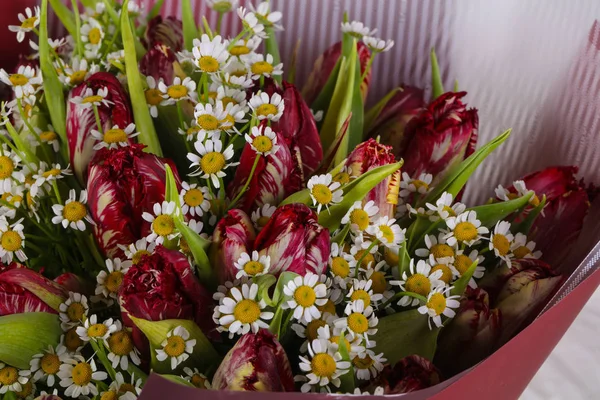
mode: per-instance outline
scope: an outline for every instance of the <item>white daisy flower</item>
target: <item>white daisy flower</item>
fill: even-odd
[[[9,31],[17,33],[17,39],[19,43],[23,41],[26,33],[34,30],[36,26],[38,26],[40,22],[40,8],[41,7],[37,6],[32,9],[28,7],[25,10],[25,15],[21,13],[18,14],[18,18],[21,24],[19,25],[9,25],[8,27]]]
[[[108,350],[107,358],[111,361],[113,369],[119,367],[123,370],[128,370],[129,358],[136,365],[141,365],[140,353],[134,345],[132,337],[130,332],[127,328],[123,327],[121,321],[115,320],[114,324],[115,329],[108,338],[104,340],[104,344]]]
[[[239,75],[241,71],[234,71],[232,72],[225,72],[222,76],[216,75],[212,77],[213,82],[233,88],[240,90],[248,90],[254,86],[254,82],[249,74],[249,73]],[[231,65],[236,65],[239,63],[231,62]],[[226,68],[227,71],[232,68]]]
[[[364,274],[364,278],[372,282],[371,287],[374,293],[382,296],[381,302],[385,302],[395,295],[394,290],[391,290],[391,286],[388,281],[387,269],[389,269],[389,267],[385,261],[381,261],[372,268],[367,269]],[[376,305],[378,305],[378,301],[372,302]]]
[[[342,357],[335,346],[328,340],[324,339],[315,339],[308,345],[309,357],[300,356],[300,362],[299,367],[306,375],[307,382],[302,385],[301,392],[308,392],[315,388],[320,388],[327,387],[330,383],[335,387],[339,387],[341,383],[339,377],[348,372],[351,365],[351,362],[342,361]]]
[[[229,57],[229,53],[226,45],[223,41],[221,36],[217,35],[211,40],[208,35],[203,34],[200,40],[194,38],[192,51],[194,59],[194,63],[199,70],[204,73],[213,74],[218,73],[226,64]]]
[[[188,215],[202,217],[211,207],[210,201],[212,198],[207,187],[203,187],[183,181],[182,184],[182,189],[180,193],[180,201],[183,215]]]
[[[199,103],[195,106],[194,116],[197,124],[200,127],[200,131],[212,135],[217,134],[216,140],[221,130],[222,121],[226,120],[228,115],[223,107],[223,103],[217,102],[215,105]],[[204,140],[199,135],[197,140]]]
[[[313,205],[317,206],[317,213],[320,213],[323,206],[327,208],[331,205],[339,204],[343,199],[343,192],[340,186],[341,186],[339,182],[333,182],[331,174],[324,174],[322,175],[316,175],[310,178],[307,184],[307,187],[310,191],[310,195],[313,201]]]
[[[224,43],[228,46],[229,52],[233,57],[238,57],[238,61],[239,60],[255,52],[261,43],[263,41],[258,37],[251,37],[244,39],[240,39],[235,42],[228,40]]]
[[[124,248],[123,249],[126,257],[131,260],[133,264],[138,264],[141,260],[142,256],[147,255],[151,255],[154,251],[156,244],[153,242],[148,242],[147,238],[142,238]]]
[[[94,63],[88,64],[88,61],[84,58],[79,58],[78,56],[74,56],[72,60],[71,65],[67,65],[64,70],[64,75],[59,76],[63,84],[67,85],[76,86],[80,84],[86,80],[89,76],[93,74],[99,70],[98,66]]]
[[[274,65],[274,57],[270,54],[264,55],[255,53],[248,56],[245,60],[248,64],[250,66],[250,70],[252,74],[252,79],[256,80],[263,76],[266,77],[278,76],[283,74],[283,64],[281,63]]]
[[[242,21],[244,28],[244,30],[249,31],[251,35],[256,36],[262,39],[266,39],[269,37],[265,31],[264,25],[259,21],[256,15],[252,12],[243,7],[239,7],[237,10],[237,15]]]
[[[88,18],[85,23],[81,27],[80,31],[81,39],[85,45],[86,49],[92,51],[96,49],[99,49],[105,36],[105,33],[101,24],[96,19],[92,18]]]
[[[379,209],[372,200],[367,202],[363,207],[362,201],[356,201],[351,207],[341,221],[342,224],[346,224],[351,223],[350,228],[355,232],[365,232],[378,213]]]
[[[453,198],[452,193],[444,192],[437,201],[435,205],[426,202],[426,206],[429,210],[434,212],[429,218],[433,223],[441,218],[442,220],[446,220],[450,217],[455,217],[460,214],[464,212],[466,208],[465,204],[458,202],[452,204]]]
[[[129,145],[132,138],[139,135],[141,133],[135,131],[135,124],[131,123],[124,129],[120,129],[118,125],[114,125],[112,128],[107,130],[103,133],[93,129],[91,131],[92,136],[98,140],[98,143],[94,145],[93,149],[98,150],[102,148],[115,149],[119,147],[125,147]]]
[[[248,121],[244,118],[247,111],[247,107],[237,104],[229,103],[226,105],[224,105],[226,115],[224,119],[220,121],[220,129],[226,132],[230,133],[239,131],[235,128],[235,124],[244,123]],[[215,104],[222,103],[219,99]]]
[[[156,349],[155,348],[157,361],[166,361],[169,357],[170,361],[171,369],[175,370],[177,366],[189,358],[189,355],[193,353],[193,349],[196,344],[196,339],[189,339],[190,335],[188,331],[182,326],[178,326],[167,333],[167,337],[161,344],[162,348]]]
[[[246,141],[250,144],[251,148],[259,154],[266,156],[274,154],[278,151],[279,147],[277,144],[277,137],[275,132],[268,126],[261,125],[252,127],[250,134],[246,134],[245,137]]]
[[[453,258],[447,258],[437,259],[431,254],[428,261],[430,266],[432,266],[431,271],[432,274],[438,272],[436,271],[441,271],[442,275],[438,279],[447,285],[450,285],[452,281],[453,281],[460,276],[457,270],[452,266]]]
[[[479,279],[483,277],[485,273],[485,267],[481,265],[485,258],[479,254],[477,250],[471,250],[467,256],[463,250],[458,250],[451,266],[456,276],[460,277],[467,272],[467,271],[476,260],[478,264],[474,272],[472,277],[469,282],[469,286],[476,289],[477,285],[475,279]]]
[[[403,242],[404,242],[406,229],[401,229],[399,225],[397,224],[395,219],[391,219],[387,216],[382,216],[366,229],[368,233],[376,237],[385,246],[391,249],[398,249]]]
[[[499,186],[495,188],[495,193],[497,198],[501,200],[506,201],[510,200],[512,198],[516,198],[516,195],[505,188],[501,185],[497,185]]]
[[[431,272],[431,267],[425,260],[419,260],[415,267],[415,260],[411,258],[409,266],[409,274],[405,271],[399,281],[390,281],[390,284],[399,286],[402,291],[414,293],[424,297],[427,297],[432,290],[439,286],[445,286],[443,282],[440,279],[442,275],[442,271]],[[415,306],[420,303],[419,299],[405,295],[400,298],[398,305],[403,307],[410,306]]]
[[[131,374],[131,378],[130,382],[126,382],[121,372],[117,372],[115,376],[115,380],[109,385],[108,390],[100,393],[100,399],[136,400],[141,393],[142,379],[136,379],[135,373]]]
[[[350,254],[354,257],[357,262],[360,262],[360,270],[366,270],[373,267],[377,261],[377,253],[379,246],[377,245],[371,247],[372,243],[363,236],[365,235],[358,235],[353,238],[353,243],[350,249]]]
[[[375,304],[383,298],[383,294],[375,293],[372,288],[373,282],[370,280],[365,280],[353,279],[349,290],[346,296],[349,300],[346,309],[347,311],[351,306],[352,302],[354,302],[358,300],[362,300],[366,306],[370,306],[371,304]]]
[[[214,104],[220,100],[226,108],[230,104],[237,105],[241,106],[243,110],[247,103],[246,98],[246,92],[242,90],[234,88],[224,86],[216,83],[212,83],[210,89],[211,92],[215,94],[214,98],[209,97],[210,102]]]
[[[110,334],[115,331],[117,327],[114,323],[112,318],[110,318],[101,323],[97,323],[97,315],[93,314],[84,323],[84,325],[76,328],[76,331],[79,336],[84,342],[88,342],[92,340],[97,342],[98,341],[107,339]]]
[[[327,304],[327,288],[325,284],[319,282],[319,276],[308,271],[304,277],[299,276],[290,281],[285,285],[283,290],[288,299],[281,305],[285,309],[294,309],[293,318],[301,322],[308,323],[315,319],[321,317],[321,311],[316,307]]]
[[[30,369],[33,376],[33,381],[37,382],[43,380],[50,387],[54,387],[61,364],[65,362],[69,357],[66,348],[59,344],[55,349],[53,346],[49,345],[44,352],[34,355],[30,362]]]
[[[117,301],[118,292],[122,284],[123,278],[124,276],[132,265],[132,262],[128,260],[122,262],[120,258],[115,258],[113,259],[106,259],[105,262],[107,270],[101,271],[97,276],[97,286],[95,292],[96,295],[103,295],[106,299],[110,298]]]
[[[170,240],[176,238],[179,234],[175,227],[174,218],[177,214],[176,206],[175,202],[170,202],[164,201],[161,203],[155,203],[153,207],[154,216],[146,211],[142,215],[143,219],[151,223],[151,233],[145,238],[150,242],[154,242],[157,244],[162,244],[165,239]]]
[[[348,166],[344,166],[337,174],[333,176],[333,180],[334,182],[338,182],[342,185],[348,184],[352,181],[357,178],[357,177],[352,170],[352,168]]]
[[[359,337],[364,339],[368,345],[369,341],[369,335],[374,335],[377,331],[378,318],[375,316],[373,307],[369,305],[365,305],[364,301],[360,299],[349,303],[345,310],[346,316],[337,320],[334,323],[335,329],[334,333],[338,333],[342,331],[347,331],[354,337]]]
[[[44,131],[34,126],[37,135],[40,138],[41,142],[51,146],[54,152],[58,152],[60,148],[60,144],[58,135],[55,131],[52,125],[48,125],[48,130]]]
[[[231,289],[234,287],[238,287],[242,285],[251,281],[248,277],[243,277],[240,279],[236,279],[232,281],[226,281],[223,285],[219,285],[216,292],[212,294],[214,300],[220,303],[223,298],[227,297],[231,297]]]
[[[182,128],[178,128],[178,133],[184,137],[186,141],[196,141],[198,136],[198,134],[201,130],[200,126],[197,125],[195,121],[192,121],[189,126],[186,122],[183,123],[183,127]]]
[[[532,194],[532,196],[529,201],[529,204],[534,207],[536,207],[539,205],[540,201],[538,197],[533,190],[531,190],[527,189],[525,182],[523,180],[513,181],[513,185],[517,192],[519,197],[521,197],[527,195]]]
[[[343,250],[337,243],[333,242],[331,246],[329,262],[329,271],[333,278],[334,283],[346,290],[349,281],[354,276],[357,260],[352,255],[345,252]]]
[[[104,66],[107,71],[114,67],[118,69],[118,70],[122,70],[124,67],[125,61],[124,63],[125,54],[125,50],[118,50],[107,54],[106,59],[104,62]]]
[[[184,78],[183,81],[179,77],[175,77],[172,84],[168,87],[161,79],[158,83],[158,88],[163,95],[164,100],[160,104],[164,106],[175,104],[179,101],[186,100],[191,100],[195,101],[197,99],[196,86],[196,82],[189,77]]]
[[[39,88],[42,83],[41,73],[30,66],[25,66],[21,65],[15,74],[8,74],[4,69],[0,69],[0,80],[7,85],[12,87],[14,91],[16,99],[20,99],[36,93],[37,88]]]
[[[52,181],[65,178],[63,176],[72,175],[72,172],[68,166],[64,169],[58,164],[52,164],[49,166],[44,162],[42,161],[39,166],[39,170],[32,174],[32,179],[33,183],[31,183],[30,188],[31,196],[36,197],[38,192],[38,191],[49,192]]]
[[[365,36],[361,39],[373,53],[380,53],[389,51],[394,45],[394,40],[386,40],[380,39],[376,37],[370,36]]]
[[[243,252],[238,260],[233,265],[239,270],[236,276],[236,280],[243,276],[254,277],[267,274],[270,266],[270,256],[266,255],[259,255],[258,251],[252,251],[252,258],[247,252]]]
[[[521,259],[532,258],[539,259],[542,255],[542,251],[534,251],[536,244],[534,241],[528,241],[527,235],[519,232],[515,235],[512,243],[511,244],[511,251],[516,259]]]
[[[23,232],[24,227],[22,224],[23,218],[22,218],[10,225],[8,221],[2,217],[0,217],[0,259],[3,263],[8,264],[12,262],[15,257],[21,262],[23,262],[28,259],[24,251],[25,245],[25,236]]]
[[[285,107],[283,98],[278,93],[274,93],[270,96],[264,92],[258,92],[252,96],[249,102],[249,105],[257,119],[261,120],[266,119],[277,123],[283,114]]]
[[[29,370],[20,370],[15,367],[10,366],[0,362],[0,394],[4,395],[10,392],[16,393],[17,392],[21,392],[23,390],[23,386],[29,382],[29,377],[31,373]],[[10,396],[2,396],[6,397],[10,398]]]
[[[77,398],[90,395],[94,396],[98,395],[98,390],[95,382],[104,381],[108,376],[107,372],[98,371],[93,358],[90,359],[89,363],[80,355],[73,355],[71,359],[66,360],[60,367],[58,375],[60,379],[60,386],[65,388],[64,395],[70,397]]]
[[[511,224],[506,221],[498,221],[491,235],[489,245],[489,249],[494,251],[494,254],[498,257],[504,260],[508,266],[510,266],[511,260],[514,256],[511,251],[511,243],[514,238],[510,231]]]
[[[21,159],[17,154],[11,151],[8,151],[7,147],[3,146],[0,152],[0,194],[11,192],[14,181],[21,183],[25,183],[25,176],[20,168]]]
[[[277,208],[275,206],[268,204],[264,204],[263,206],[253,211],[251,215],[251,219],[254,225],[257,230],[261,230],[267,223]]]
[[[417,179],[412,179],[406,172],[402,172],[402,179],[400,183],[400,188],[399,197],[406,198],[412,194],[417,193],[421,195],[428,193],[431,189],[430,185],[434,177],[431,174],[421,173]]]
[[[366,350],[365,352],[357,356],[352,359],[353,368],[357,378],[361,380],[369,380],[378,376],[383,369],[387,359],[385,358],[383,353],[377,354],[371,350]]]
[[[461,297],[457,295],[451,296],[449,295],[452,287],[436,287],[428,295],[426,304],[423,305],[418,308],[418,312],[429,316],[428,322],[430,330],[432,328],[431,324],[432,320],[437,328],[442,327],[441,314],[449,318],[453,318],[456,314],[454,310],[460,306],[460,302],[457,300]]]
[[[269,326],[265,321],[272,319],[275,313],[271,312],[263,311],[266,307],[265,300],[257,300],[258,290],[258,285],[254,283],[250,284],[242,284],[241,289],[233,287],[230,292],[231,297],[223,297],[214,318],[218,321],[217,330],[221,332],[229,332],[229,337],[233,338],[235,334],[244,335],[250,332],[256,333],[262,328],[267,329]]]
[[[347,33],[352,36],[360,40],[365,36],[371,36],[377,33],[377,29],[372,30],[359,21],[353,21],[349,22],[342,22],[341,27],[342,32]]]
[[[477,220],[477,215],[475,211],[467,211],[455,217],[450,217],[445,221],[449,231],[445,234],[444,239],[446,240],[447,244],[454,247],[458,244],[464,244],[468,246],[471,246],[479,242],[483,234],[488,234],[489,230],[485,227],[481,225],[481,221]]]
[[[456,253],[456,248],[447,244],[445,237],[445,233],[440,232],[437,237],[434,235],[425,235],[424,241],[425,241],[426,248],[420,248],[415,251],[415,254],[419,257],[428,258],[432,255],[436,261],[443,262],[452,262]]]
[[[207,376],[199,372],[197,368],[192,369],[186,366],[183,370],[185,374],[184,379],[189,382],[195,387],[201,389],[211,389],[211,385],[209,380]]]
[[[230,11],[236,7],[238,3],[238,0],[207,0],[206,2],[209,7],[215,11],[219,12],[220,13],[225,13]]]
[[[231,166],[239,165],[239,162],[227,163],[234,155],[233,144],[230,144],[224,151],[222,142],[219,140],[207,140],[206,142],[196,141],[194,146],[199,155],[192,153],[188,153],[187,158],[191,161],[190,168],[198,167],[196,170],[188,175],[192,176],[199,176],[204,179],[210,179],[215,188],[221,188],[220,179],[226,176],[224,170]]]
[[[71,102],[80,106],[84,108],[91,108],[94,106],[99,106],[103,105],[107,107],[114,103],[106,99],[109,90],[105,87],[98,89],[96,93],[94,93],[93,89],[88,87],[82,95],[73,97],[70,100]]]
[[[342,332],[337,332],[337,335],[333,335],[331,331],[337,331],[333,324],[340,318],[336,315],[330,314],[327,319],[327,325],[317,328],[317,339],[326,339],[330,341],[337,352],[339,348],[340,341],[343,340],[347,351],[351,359],[365,351],[362,338],[358,336],[354,336],[347,331],[343,337],[340,336]],[[368,345],[368,347],[372,347],[376,343],[372,340]]]
[[[300,348],[300,353],[306,353],[308,349],[308,345],[314,340],[320,338],[319,331],[320,328],[331,325],[338,316],[327,313],[323,313],[321,317],[317,319],[314,319],[308,323],[295,323],[291,325],[291,329],[295,332],[298,337],[305,339]]]
[[[163,95],[161,91],[158,87],[159,84],[165,85],[164,84],[161,78],[157,84],[156,80],[151,76],[147,76],[146,80],[148,87],[144,92],[146,102],[150,110],[150,113],[153,118],[158,118],[158,106],[164,101]]]
[[[87,313],[89,309],[87,298],[83,295],[79,293],[69,292],[69,297],[65,302],[60,304],[59,309],[59,317],[61,321],[61,326],[63,330],[67,330],[79,326],[87,316]]]
[[[75,189],[71,189],[69,192],[69,196],[64,205],[60,204],[53,204],[52,209],[55,215],[52,219],[52,224],[61,224],[65,229],[69,227],[76,230],[85,231],[86,227],[85,221],[93,225],[94,221],[89,214],[86,206],[87,200],[87,191],[83,189],[80,193],[78,202]]]

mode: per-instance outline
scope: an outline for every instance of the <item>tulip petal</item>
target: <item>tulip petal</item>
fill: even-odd
[[[159,15],[150,20],[146,29],[145,37],[146,47],[151,49],[157,45],[164,45],[169,47],[174,53],[183,50],[183,33],[182,22],[172,15],[165,18]]]

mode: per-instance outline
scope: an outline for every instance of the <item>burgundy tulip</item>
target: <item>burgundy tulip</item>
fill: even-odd
[[[427,388],[434,385],[438,384],[441,380],[440,374],[437,368],[428,360],[417,355],[412,355],[404,358],[399,361],[393,366],[387,365],[381,372],[374,382],[368,385],[374,387],[383,387],[385,395],[407,393]]]
[[[139,71],[146,76],[152,76],[157,82],[161,79],[168,85],[172,84],[175,74],[174,69],[174,65],[177,61],[176,56],[172,49],[165,45],[158,44],[153,47],[143,56],[139,62]]]
[[[183,50],[184,43],[182,22],[174,17],[170,16],[165,18],[159,15],[150,20],[147,27],[145,37],[147,48],[152,48],[158,45],[164,45],[170,47],[175,53]]]

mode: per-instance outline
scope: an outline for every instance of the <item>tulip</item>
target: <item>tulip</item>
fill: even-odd
[[[158,45],[158,44],[153,47],[143,56],[139,62],[139,71],[146,76],[152,76],[157,82],[161,79],[168,85],[172,84],[175,74],[174,69],[174,65],[177,61],[176,56],[172,49],[164,45]]]
[[[425,105],[424,96],[424,91],[418,88],[409,86],[401,86],[402,91],[397,92],[386,104],[371,126],[368,135],[373,138],[380,137],[381,142],[392,146],[392,153],[398,158],[402,157],[401,156],[405,139],[404,133],[407,123],[420,112]]]
[[[85,295],[90,296],[94,294],[95,286],[94,284],[72,273],[68,272],[69,273],[64,273],[55,278],[54,282],[58,283],[61,287],[70,292],[80,293]]]
[[[123,321],[126,326],[133,328],[133,338],[137,348],[143,351],[148,349],[147,342],[143,334],[132,322],[128,315],[147,320],[156,321],[171,319],[186,319],[194,321],[203,331],[208,336],[214,336],[214,328],[212,320],[212,300],[211,293],[201,285],[194,275],[187,257],[178,251],[167,249],[161,245],[157,245],[153,254],[142,256],[140,261],[132,266],[123,277],[123,282],[119,292],[119,300],[122,310]]]
[[[326,50],[315,62],[312,70],[305,85],[302,90],[302,94],[307,103],[310,104],[316,99],[325,85],[337,62],[341,55],[342,49],[342,42],[337,42]],[[364,74],[371,55],[367,46],[362,42],[357,42],[357,49],[361,70],[361,74]],[[369,71],[361,84],[361,92],[364,102],[366,98],[371,77],[371,71]]]
[[[393,367],[389,365],[384,368],[376,379],[368,387],[383,387],[385,395],[407,393],[427,388],[437,384],[441,381],[439,370],[428,360],[418,355],[412,355],[404,358],[397,362]]]
[[[428,173],[434,176],[433,185],[441,180],[461,162],[474,151],[477,139],[478,119],[477,109],[467,109],[460,99],[465,96],[466,92],[453,93],[449,92],[440,96],[423,109],[420,113],[409,121],[404,130],[403,144],[399,155],[404,159],[403,171],[412,177],[417,177],[422,173]]]
[[[175,52],[183,50],[184,41],[183,36],[183,29],[181,21],[172,16],[164,18],[159,15],[150,20],[148,23],[145,36],[146,47],[150,49],[158,45],[163,45],[167,46]]]
[[[85,183],[87,176],[88,165],[96,152],[93,148],[97,141],[91,134],[91,129],[98,129],[93,108],[89,107],[83,107],[70,101],[67,105],[66,127],[71,166],[79,181]],[[103,129],[110,129],[115,125],[124,128],[133,122],[133,118],[129,99],[118,79],[111,74],[103,72],[98,72],[89,77],[86,81],[71,90],[69,99],[83,94],[87,88],[92,88],[95,94],[98,89],[107,88],[108,92],[106,99],[111,102],[110,106],[102,105],[98,106],[99,116]]]
[[[215,265],[216,273],[221,283],[228,281],[233,281],[238,270],[234,265],[245,251],[249,253],[256,234],[251,220],[243,210],[235,209],[229,211],[218,223],[213,234],[213,238],[210,250],[211,260]]]
[[[394,155],[392,153],[392,147],[377,143],[374,139],[370,139],[357,146],[353,152],[348,156],[346,163],[346,167],[350,169],[352,176],[359,176],[374,168],[385,165],[392,164],[396,162]],[[400,171],[397,171],[381,182],[367,194],[363,201],[365,203],[372,200],[379,208],[379,212],[381,216],[393,217],[395,213],[395,207],[398,202],[398,198],[400,179]]]
[[[269,272],[278,276],[281,272],[288,271],[303,275],[308,271],[319,275],[325,273],[329,257],[330,247],[329,230],[318,224],[317,215],[304,204],[295,203],[282,206],[278,208],[258,235],[254,244],[254,249],[258,251],[260,255],[268,255],[271,261]]]
[[[170,160],[161,158],[143,151],[143,145],[131,145],[112,150],[103,149],[91,164],[87,186],[88,194],[88,203],[90,214],[95,221],[94,234],[99,246],[107,257],[122,257],[123,253],[119,245],[126,246],[148,235],[150,231],[150,224],[141,217],[144,212],[152,212],[153,204],[162,202],[165,197],[165,163],[169,163],[179,187],[180,182],[175,166]]]
[[[255,333],[249,333],[241,337],[232,349],[228,352],[215,373],[212,383],[212,389],[217,390],[285,392],[294,391],[294,381],[289,362],[285,351],[274,335],[267,330],[262,329]]]

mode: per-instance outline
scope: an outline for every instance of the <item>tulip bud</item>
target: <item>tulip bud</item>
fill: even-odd
[[[294,381],[289,362],[285,351],[274,335],[267,330],[262,329],[255,333],[249,333],[241,337],[232,349],[228,352],[215,373],[212,383],[212,389],[217,390],[250,391],[285,392],[294,391]]]
[[[150,20],[148,23],[145,36],[146,47],[150,49],[158,45],[164,45],[170,47],[175,53],[183,50],[184,41],[183,36],[183,29],[181,21],[172,16],[164,18],[159,15]]]
[[[329,230],[318,224],[317,215],[304,204],[295,203],[282,206],[277,209],[255,239],[254,249],[262,255],[269,255],[271,264],[268,272],[277,275],[285,271],[293,272],[303,276],[308,272],[323,274],[326,269],[330,251],[330,243]]]
[[[93,148],[97,140],[91,134],[91,129],[98,129],[93,108],[89,107],[83,107],[70,101],[67,103],[66,130],[69,147],[71,166],[79,181],[85,183],[87,176],[88,165],[96,152]],[[102,104],[97,107],[103,129],[109,129],[116,125],[123,129],[130,124],[133,120],[129,99],[117,78],[111,74],[104,72],[98,72],[89,77],[86,81],[71,90],[69,100],[74,97],[83,95],[87,88],[92,88],[95,94],[99,89],[107,88],[108,92],[106,99],[111,102],[110,106]]]
[[[246,213],[238,209],[234,209],[229,211],[218,223],[213,234],[213,239],[210,250],[211,259],[220,282],[233,281],[238,270],[235,265],[242,253],[250,251],[253,242],[255,238],[255,231],[251,220]]]
[[[427,106],[416,116],[409,121],[404,131],[404,139],[405,143],[402,147],[400,155],[404,160],[403,172],[407,172],[409,176],[418,176],[422,173],[428,173],[434,176],[434,185],[445,177],[448,172],[461,162],[474,150],[476,142],[478,125],[478,115],[476,109],[467,109],[460,99],[465,96],[466,92],[453,93],[449,92],[440,96]]]
[[[94,284],[72,273],[63,273],[54,279],[54,282],[58,283],[62,287],[69,292],[80,293],[85,295],[89,297],[94,294],[95,286]]]
[[[359,176],[374,168],[395,163],[395,158],[392,152],[392,147],[377,143],[374,139],[370,139],[357,146],[353,152],[349,155],[345,166],[350,169],[352,176]],[[400,182],[400,171],[398,170],[390,176],[382,181],[369,192],[363,201],[365,203],[372,200],[379,208],[379,212],[381,216],[393,217],[395,213],[395,207],[398,202],[398,197]]]
[[[172,84],[175,74],[174,69],[174,65],[177,61],[175,53],[168,47],[164,45],[158,45],[158,44],[153,47],[143,56],[139,62],[139,71],[146,76],[152,76],[157,82],[161,79],[168,85]]]
[[[305,85],[302,90],[302,94],[307,103],[310,104],[316,99],[325,85],[337,62],[341,55],[342,49],[342,42],[340,41],[328,48],[315,62]],[[357,44],[357,52],[360,64],[361,74],[364,74],[367,65],[371,55],[369,49],[364,43],[359,41]],[[364,103],[367,96],[371,75],[371,71],[369,71],[361,83],[361,92]]]
[[[407,393],[427,388],[438,384],[441,380],[440,374],[437,368],[428,360],[417,355],[412,355],[404,358],[397,362],[393,367],[389,365],[384,368],[374,382],[370,383],[368,387],[383,387],[385,395]]]

